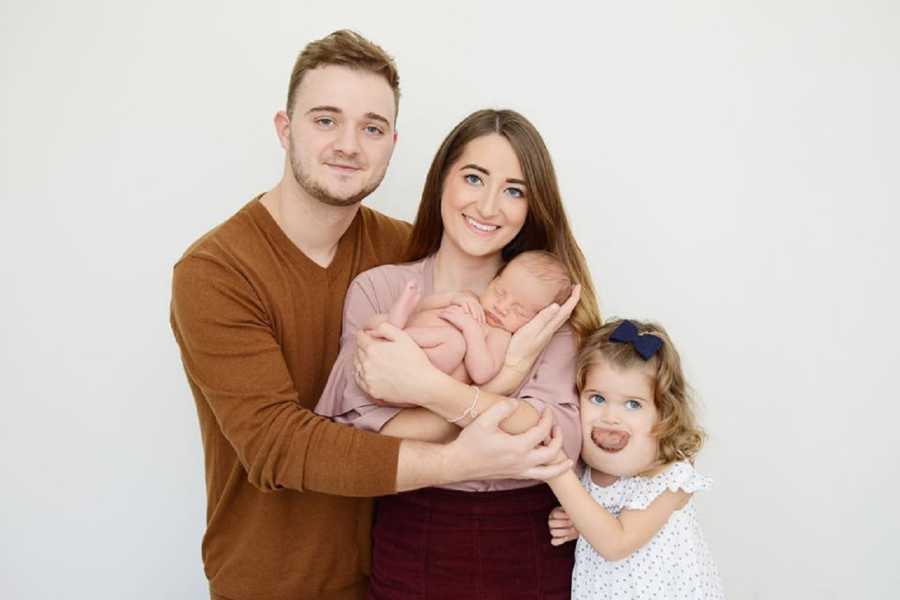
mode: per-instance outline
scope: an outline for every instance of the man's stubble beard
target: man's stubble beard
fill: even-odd
[[[289,160],[294,178],[298,185],[313,198],[329,206],[340,207],[348,207],[357,204],[374,191],[383,180],[386,170],[381,175],[372,185],[363,188],[355,194],[345,198],[339,198],[332,195],[315,181],[312,176],[304,171],[299,161],[294,157],[293,146],[289,150]]]

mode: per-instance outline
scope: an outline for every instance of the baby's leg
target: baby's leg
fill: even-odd
[[[431,363],[443,372],[452,375],[462,362],[466,353],[466,345],[465,340],[461,333],[453,327],[448,325],[447,327],[410,327],[405,329],[406,333],[424,350]]]
[[[393,305],[389,313],[388,321],[393,325],[401,329],[405,328],[409,318],[418,304],[421,298],[421,294],[419,290],[418,285],[415,281],[410,281],[406,285],[401,295]]]

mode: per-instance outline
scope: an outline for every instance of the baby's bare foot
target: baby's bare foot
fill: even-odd
[[[400,296],[393,305],[390,312],[389,320],[395,327],[404,328],[413,312],[421,299],[418,283],[414,281],[410,281],[405,286]]]

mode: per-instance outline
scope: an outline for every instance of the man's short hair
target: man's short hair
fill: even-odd
[[[395,98],[395,114],[399,109],[400,86],[398,72],[392,57],[387,54],[383,49],[354,31],[343,29],[334,32],[323,38],[309,43],[298,56],[293,67],[288,91],[286,113],[291,117],[296,92],[306,72],[323,65],[338,65],[371,72],[383,76],[393,90]]]

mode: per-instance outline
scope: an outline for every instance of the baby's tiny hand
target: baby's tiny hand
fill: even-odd
[[[557,546],[577,539],[579,534],[565,510],[561,507],[556,507],[551,512],[548,519],[548,525],[551,535],[551,544]]]
[[[478,323],[485,323],[484,310],[478,298],[474,293],[467,291],[455,293],[451,301],[453,305],[461,307]]]

